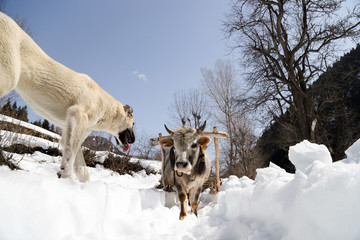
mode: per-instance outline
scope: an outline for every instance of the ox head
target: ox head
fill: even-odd
[[[193,167],[201,156],[201,149],[211,142],[210,137],[215,137],[222,138],[226,137],[226,133],[216,133],[204,131],[206,125],[206,121],[202,126],[197,129],[190,127],[185,126],[179,128],[175,131],[171,130],[165,124],[165,128],[170,135],[165,137],[161,138],[159,143],[164,147],[173,147],[174,152],[175,156],[175,165],[174,169],[180,173],[190,174]]]

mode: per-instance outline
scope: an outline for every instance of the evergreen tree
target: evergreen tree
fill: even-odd
[[[47,130],[50,130],[50,124],[48,120],[44,119],[41,125],[41,127]]]
[[[13,104],[12,103],[11,113],[10,113],[12,117],[15,117],[16,119],[17,112],[18,110],[17,103],[15,100]]]
[[[48,129],[52,132],[55,132],[55,128],[53,124],[51,124],[50,127],[50,129]]]
[[[316,108],[319,119],[319,126],[316,133],[318,137],[325,140],[324,144],[328,147],[332,156],[334,161],[340,160],[345,157],[345,150],[353,144],[360,136],[360,49],[360,44],[354,49],[344,56],[330,68],[312,85],[311,90],[317,103]]]
[[[11,105],[11,101],[9,97],[7,100],[7,102],[1,109],[2,114],[9,116],[11,116],[12,109]]]
[[[345,55],[322,75],[310,86],[309,91],[314,103],[314,111],[317,115],[318,121],[315,131],[315,137],[314,141],[325,145],[329,150],[334,161],[342,160],[345,156],[345,150],[360,138],[360,44],[356,48]],[[263,133],[257,143],[257,151],[260,152],[265,163],[272,161],[290,172],[294,171],[293,166],[288,159],[288,151],[289,147],[303,140],[296,137],[295,129],[284,127],[284,124],[277,124],[281,121],[291,127],[295,120],[290,113],[294,110],[290,107],[287,111],[278,118],[276,122],[270,125]]]
[[[28,122],[28,117],[27,106],[23,106],[25,107],[19,107],[16,113],[16,116],[15,117],[20,120],[23,121]]]
[[[37,120],[31,123],[33,124],[33,125],[41,127],[42,123],[41,125],[41,120]]]

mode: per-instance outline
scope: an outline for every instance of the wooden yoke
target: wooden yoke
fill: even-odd
[[[217,194],[220,190],[221,181],[220,178],[220,174],[219,157],[219,147],[218,138],[216,137],[214,137],[215,153],[215,159],[216,175],[215,184],[212,185],[211,194]],[[214,126],[213,131],[214,133],[218,133],[216,126],[215,128]]]
[[[161,183],[163,186],[164,189],[165,187],[164,177],[165,167],[165,151],[164,146],[160,143],[162,138],[162,134],[160,132],[158,135],[158,140],[161,150],[161,158],[162,162],[161,173]]]
[[[161,138],[162,140],[162,135],[163,134],[159,133],[158,138],[159,144],[161,148],[161,153],[162,165],[162,169],[161,167],[162,171],[162,175],[164,174],[165,166],[165,150],[162,144],[160,144]]]

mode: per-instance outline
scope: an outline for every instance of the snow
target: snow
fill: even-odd
[[[199,218],[190,213],[182,222],[178,219],[180,210],[175,193],[167,193],[153,187],[159,183],[160,175],[146,175],[143,171],[132,175],[120,175],[101,167],[89,168],[91,179],[86,183],[73,182],[67,179],[57,179],[56,174],[60,165],[60,157],[53,157],[37,152],[31,155],[12,154],[13,161],[18,162],[22,170],[11,171],[8,167],[0,166],[0,240],[36,239],[41,240],[56,239],[97,240],[128,239],[230,239],[277,240],[360,239],[360,229],[357,225],[360,221],[360,139],[346,152],[348,159],[334,163],[329,162],[329,152],[321,145],[312,144],[305,141],[290,148],[290,159],[298,169],[295,174],[290,174],[273,164],[266,168],[257,170],[257,176],[254,181],[246,177],[240,178],[233,176],[223,180],[220,193],[211,196],[208,189],[200,195]],[[159,170],[161,162],[143,160],[142,163]]]
[[[16,119],[0,114],[0,121],[8,122],[13,124],[22,126],[26,128],[34,130],[49,136],[56,139],[60,139],[61,137],[61,136],[57,134],[42,128],[26,122]]]
[[[304,140],[304,141],[289,148],[289,159],[290,157],[292,163],[296,166],[296,169],[305,172],[308,167],[312,165],[314,161],[320,161],[324,163],[325,164],[330,164],[332,163],[332,159],[330,154],[326,146],[313,144],[306,140]]]
[[[360,141],[357,141],[349,148],[345,151],[345,153],[347,157],[344,161],[348,163],[354,162],[352,163],[359,163],[360,161],[360,150],[359,152],[360,146]]]
[[[41,138],[25,134],[21,134],[3,130],[0,130],[0,145],[4,147],[8,147],[14,144],[20,144],[31,147],[31,148],[38,147],[42,147],[43,149],[54,148],[59,148],[59,143],[57,143]]]

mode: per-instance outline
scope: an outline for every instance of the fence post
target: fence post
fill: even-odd
[[[161,159],[162,163],[161,172],[161,186],[162,184],[164,189],[165,188],[163,180],[163,176],[165,169],[165,150],[163,146],[160,142],[162,138],[162,134],[160,133],[159,132],[158,139],[161,150]]]
[[[164,148],[162,144],[160,144],[160,140],[162,139],[162,135],[160,132],[158,135],[158,139],[161,150],[161,154],[162,166],[161,170],[162,170],[161,174],[163,175],[164,171],[165,161],[165,152]]]
[[[215,185],[213,189],[213,193],[215,194],[220,191],[220,182],[221,182],[220,178],[220,174],[219,157],[219,147],[218,138],[214,137],[215,153],[215,158],[216,176]],[[218,133],[216,126],[215,128],[214,126],[213,131],[214,133]]]

